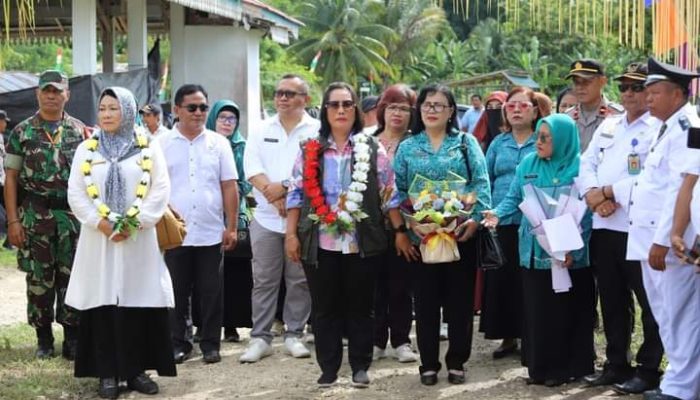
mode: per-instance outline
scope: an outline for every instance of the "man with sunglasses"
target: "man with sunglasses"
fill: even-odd
[[[286,327],[284,344],[287,352],[295,358],[310,357],[310,352],[301,341],[304,327],[310,315],[311,301],[307,282],[302,266],[286,258],[284,249],[286,224],[286,194],[291,184],[292,170],[301,142],[318,134],[320,122],[307,114],[305,108],[310,101],[309,86],[300,76],[290,74],[282,77],[273,96],[277,114],[262,123],[259,129],[249,135],[244,157],[245,177],[255,186],[253,191],[257,204],[250,230],[253,272],[252,311],[253,326],[249,346],[239,360],[243,363],[254,363],[272,353],[271,343],[273,336],[271,329],[275,316],[280,286],[283,278],[286,288],[283,317]]]
[[[606,353],[607,360],[602,373],[584,378],[590,386],[614,385],[613,389],[620,394],[636,394],[658,387],[660,374],[659,367],[664,352],[656,322],[650,308],[643,282],[640,262],[627,260],[626,255],[629,225],[629,219],[625,210],[620,208],[601,191],[603,186],[626,180],[634,181],[641,172],[652,140],[660,125],[660,121],[650,115],[646,102],[646,93],[644,83],[647,77],[647,63],[631,63],[622,75],[615,78],[618,84],[625,113],[607,117],[596,130],[588,147],[581,157],[580,178],[580,191],[586,194],[587,205],[594,211],[592,235],[590,241],[591,260],[595,264],[605,333],[607,342]],[[629,359],[631,339],[635,318],[633,293],[641,309],[644,340],[636,355],[636,368],[632,367]]]
[[[175,309],[171,311],[171,324],[175,363],[181,363],[190,356],[193,346],[189,336],[187,322],[190,318],[190,300],[194,286],[199,294],[199,302],[191,307],[200,307],[201,327],[200,345],[205,363],[215,363],[221,360],[219,352],[223,311],[222,287],[223,275],[222,250],[233,250],[237,241],[238,206],[237,171],[231,147],[224,136],[204,128],[209,107],[207,93],[201,85],[185,84],[176,91],[174,111],[180,120],[171,131],[158,138],[166,160],[171,183],[170,204],[186,221],[187,234],[181,246],[165,252],[165,260],[171,276],[175,300]]]
[[[680,189],[681,198],[686,197],[684,178],[692,182],[692,176],[700,175],[700,150],[688,147],[690,128],[700,127],[700,120],[689,102],[690,82],[700,75],[650,58],[648,62],[649,74],[645,82],[649,112],[661,121],[659,129],[655,132],[644,167],[634,182],[622,181],[603,187],[604,195],[627,208],[629,219],[628,259],[641,261],[643,281],[650,307],[657,322],[668,363],[659,389],[644,393],[644,400],[696,400],[700,394],[700,321],[698,314],[700,307],[700,277],[692,266],[685,264],[683,258],[670,251],[672,232],[688,245],[692,245],[695,234],[694,229],[684,229],[688,225],[687,213],[681,212],[674,216],[674,206]]]
[[[596,60],[590,59],[581,59],[573,61],[569,74],[564,78],[573,80],[573,91],[579,103],[565,112],[576,121],[579,132],[581,152],[585,152],[594,133],[603,120],[609,115],[620,114],[623,110],[622,106],[607,100],[603,95],[603,89],[608,82],[604,72],[604,66]]]

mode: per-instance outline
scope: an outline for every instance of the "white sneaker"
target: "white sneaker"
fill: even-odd
[[[447,340],[448,338],[448,324],[446,323],[441,323],[440,327],[440,331],[439,336],[440,334],[440,340]]]
[[[308,349],[304,345],[300,339],[295,337],[287,337],[284,342],[287,352],[295,358],[306,358],[310,357],[310,353]]]
[[[238,360],[242,363],[254,363],[265,357],[266,357],[272,354],[272,349],[271,345],[267,343],[264,339],[260,338],[252,338],[245,352]]]
[[[379,360],[387,357],[386,349],[382,349],[376,346],[374,346],[373,355],[373,360]]]
[[[413,350],[410,344],[406,343],[394,349],[394,357],[401,363],[414,362],[418,360],[418,356]]]

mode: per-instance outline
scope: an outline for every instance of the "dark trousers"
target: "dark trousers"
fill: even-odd
[[[635,316],[635,307],[632,295],[634,293],[641,309],[644,340],[636,355],[637,373],[641,378],[653,381],[659,380],[659,367],[663,354],[663,347],[659,334],[658,326],[651,311],[643,284],[641,266],[639,261],[626,261],[627,233],[603,229],[593,230],[591,241],[591,256],[597,267],[596,271],[603,319],[603,323],[607,344],[606,349],[607,367],[623,373],[631,370],[629,355]]]
[[[461,260],[456,262],[436,264],[426,264],[419,262],[415,267],[415,297],[417,341],[421,359],[420,372],[440,370],[439,353],[440,308],[443,304],[448,326],[449,345],[445,360],[448,369],[462,370],[470,357],[473,331],[473,314],[476,265],[474,240],[459,245]]]
[[[190,317],[190,297],[195,289],[199,293],[198,304],[192,304],[192,308],[198,307],[201,320],[200,332],[201,336],[200,347],[203,352],[219,350],[223,311],[222,289],[223,271],[221,245],[217,244],[210,246],[182,246],[165,252],[165,260],[172,279],[175,301],[175,307],[171,312],[171,320],[173,344],[175,349],[186,352],[192,350],[192,344],[187,334],[187,322]]]
[[[374,345],[380,348],[385,349],[390,338],[392,347],[396,348],[405,344],[410,344],[409,334],[411,329],[413,304],[411,285],[411,274],[408,263],[401,257],[396,255],[396,251],[393,247],[380,257],[380,261],[377,266],[378,274],[375,298],[375,314]]]
[[[318,249],[318,265],[305,265],[304,267],[312,299],[312,317],[315,340],[315,348],[317,361],[323,373],[330,375],[337,374],[341,364],[343,352],[342,338],[345,331],[348,338],[348,359],[353,372],[369,369],[372,360],[373,332],[373,311],[377,261],[377,257],[362,258],[357,254],[343,254],[339,252],[332,252]]]

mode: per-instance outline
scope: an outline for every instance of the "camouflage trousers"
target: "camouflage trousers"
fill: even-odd
[[[35,328],[50,326],[53,320],[65,326],[78,326],[78,311],[64,304],[64,301],[72,267],[79,230],[79,223],[70,211],[62,210],[51,210],[26,203],[19,209],[26,238],[23,248],[19,249],[17,254],[18,268],[26,273],[28,323]]]

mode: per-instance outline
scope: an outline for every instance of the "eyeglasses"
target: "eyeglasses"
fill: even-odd
[[[204,112],[208,111],[209,107],[207,104],[189,104],[183,106],[188,112],[193,113],[198,109],[202,112]]]
[[[325,107],[330,109],[337,110],[341,108],[346,109],[350,109],[354,110],[355,104],[355,102],[348,100],[344,101],[328,101],[325,106]]]
[[[226,123],[233,125],[235,125],[237,122],[237,117],[235,116],[218,116],[217,119],[219,122]]]
[[[308,94],[304,92],[298,92],[290,90],[276,90],[273,95],[277,98],[281,98],[285,97],[289,99],[292,99],[298,95],[304,96]]]
[[[536,137],[538,142],[543,144],[547,143],[551,141],[552,137],[551,135],[538,132]]]
[[[446,109],[451,108],[449,105],[441,103],[428,103],[426,102],[421,105],[420,109],[424,112],[428,112],[432,111],[437,113],[441,113],[442,112]]]
[[[411,107],[407,106],[394,105],[390,105],[385,108],[386,112],[392,113],[396,113],[409,114],[411,111]]]
[[[507,111],[511,112],[515,110],[517,107],[520,111],[524,111],[532,107],[533,107],[533,103],[528,101],[510,101],[505,104],[505,106]]]
[[[632,84],[619,84],[618,86],[620,93],[623,93],[630,89],[635,93],[639,93],[644,92],[645,88],[644,84],[640,83],[636,83]]]

